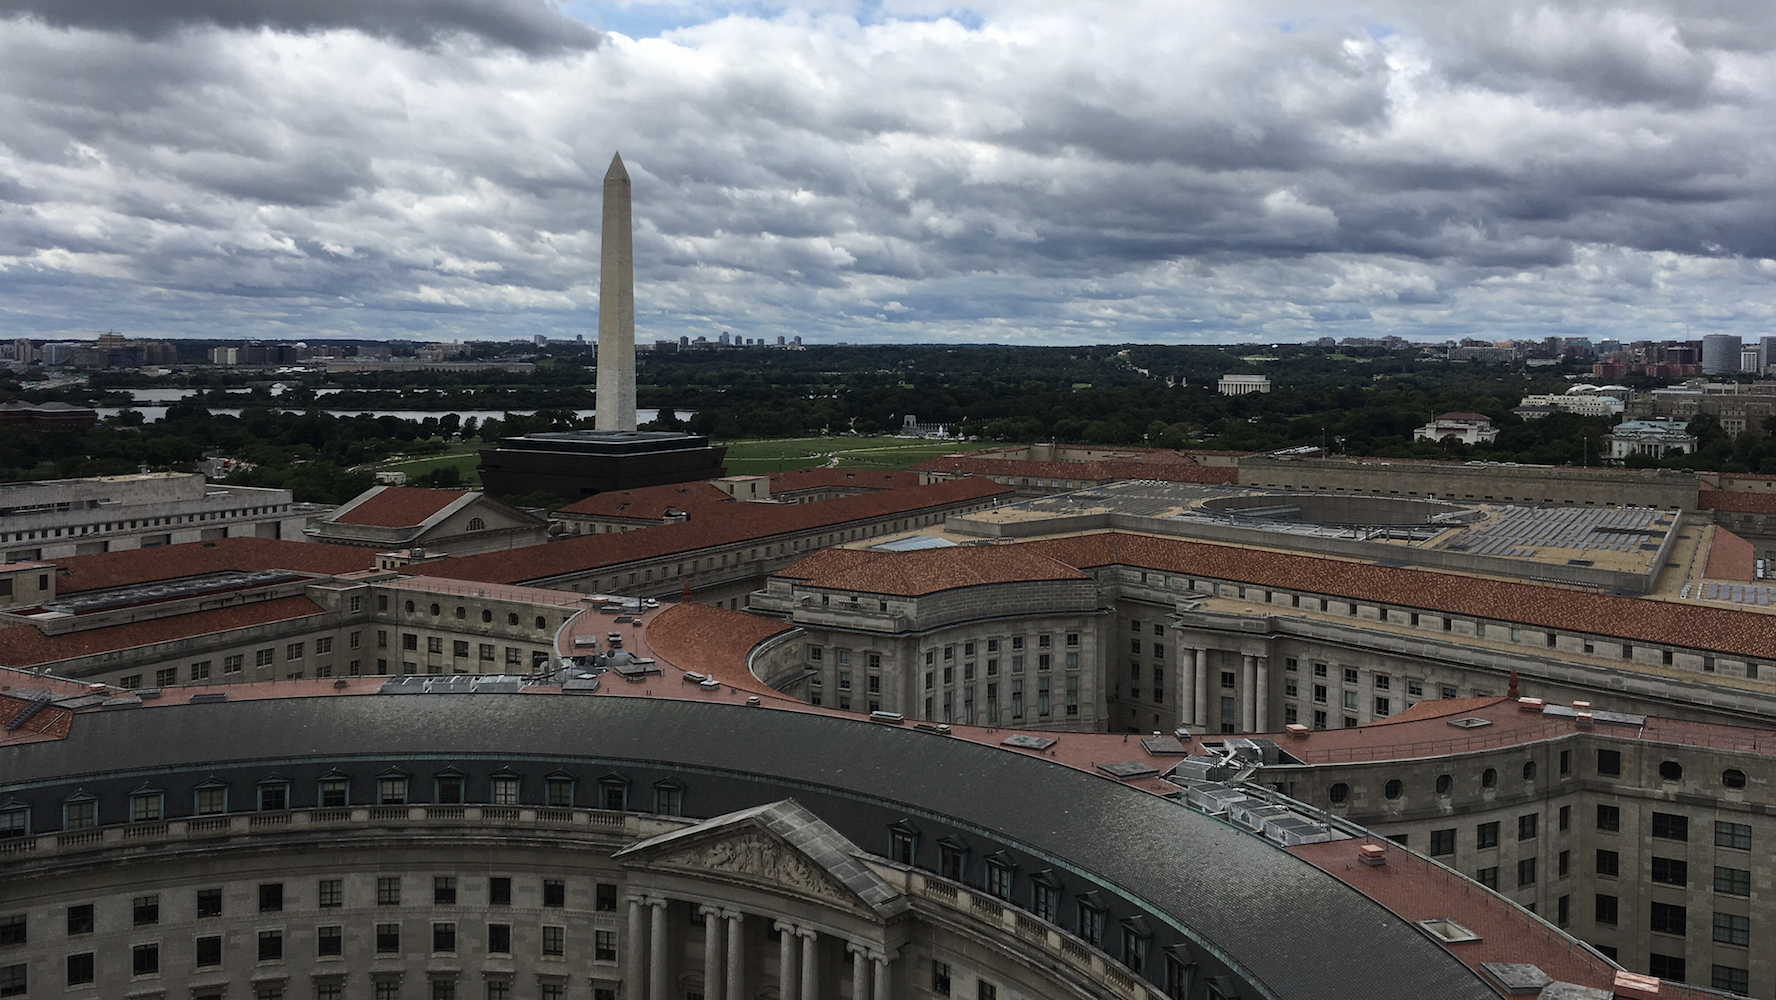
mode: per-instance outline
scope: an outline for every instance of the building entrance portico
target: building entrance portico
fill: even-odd
[[[907,941],[910,909],[907,899],[858,859],[859,849],[812,813],[790,799],[720,817],[638,843],[614,855],[628,870],[627,922],[621,997],[631,1000],[832,1000],[891,1000],[895,995],[892,965]]]

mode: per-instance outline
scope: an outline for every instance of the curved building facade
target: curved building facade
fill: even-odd
[[[993,747],[916,729],[795,710],[621,697],[483,694],[322,696],[162,706],[80,714],[67,737],[7,747],[0,802],[14,835],[0,841],[0,963],[10,995],[211,998],[764,998],[968,996],[985,998],[1496,997],[1473,962],[1333,874],[1336,862],[1312,862],[1240,827],[1143,790],[1024,751]],[[1356,840],[1317,847],[1354,864]]]

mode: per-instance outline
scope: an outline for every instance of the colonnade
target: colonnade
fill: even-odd
[[[1180,663],[1184,675],[1182,689],[1191,693],[1193,731],[1200,734],[1219,733],[1221,722],[1215,692],[1219,690],[1219,670],[1211,664],[1211,649],[1184,647],[1180,649]],[[1240,732],[1262,732],[1270,730],[1270,676],[1266,657],[1248,654],[1241,656],[1241,670],[1239,687],[1238,726]]]
[[[675,1000],[670,958],[671,939],[667,897],[628,896],[628,926],[624,954],[623,1000]],[[746,1000],[748,990],[743,911],[709,905],[696,905],[703,918],[703,1000]],[[778,995],[784,1000],[820,1000],[840,996],[838,983],[821,984],[820,930],[786,920],[773,920],[770,927],[779,934],[777,961]],[[890,954],[867,942],[846,941],[851,981],[850,1000],[892,1000],[889,971]]]

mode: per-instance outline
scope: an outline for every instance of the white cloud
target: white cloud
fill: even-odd
[[[1347,8],[1285,3],[978,4],[955,17],[927,4],[801,6],[781,12],[704,3],[571,7],[575,14],[671,22],[661,34],[593,37],[537,0],[468,5],[289,3],[277,22],[243,19],[232,0],[192,0],[156,22],[131,21],[132,3],[74,22],[43,13],[0,21],[0,290],[14,334],[109,328],[165,336],[589,333],[595,326],[600,183],[612,150],[621,149],[634,180],[642,337],[721,330],[830,339],[1209,340],[1381,332],[1434,336],[1497,331],[1664,336],[1714,329],[1760,335],[1776,306],[1771,158],[1776,41],[1756,6],[1727,3],[1506,3],[1465,7],[1399,1]]]

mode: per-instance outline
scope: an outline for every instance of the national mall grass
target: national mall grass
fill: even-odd
[[[955,452],[996,446],[992,442],[930,441],[913,439],[880,437],[819,437],[795,439],[747,440],[728,442],[725,462],[729,475],[754,475],[834,464],[842,468],[900,470],[929,458]]]

